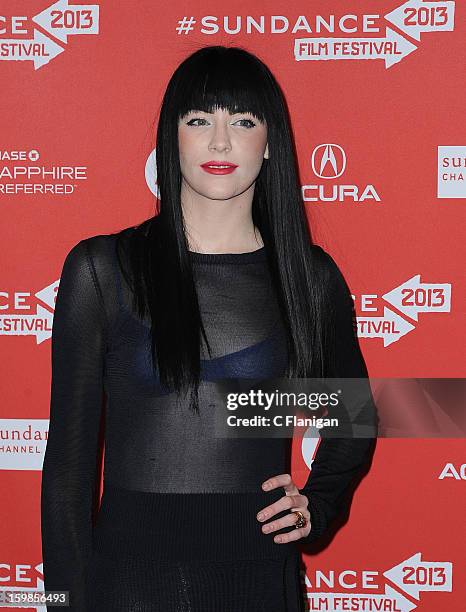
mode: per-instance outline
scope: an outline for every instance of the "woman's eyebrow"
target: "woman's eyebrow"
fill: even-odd
[[[192,109],[186,113],[186,115],[194,113],[202,113],[210,115],[216,114],[215,113],[199,109]],[[239,115],[244,114],[254,115],[255,114],[251,111],[239,111],[232,113],[229,111],[226,112],[231,116]]]

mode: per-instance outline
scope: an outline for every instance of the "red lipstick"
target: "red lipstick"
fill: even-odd
[[[206,172],[217,175],[230,174],[236,169],[237,165],[227,161],[221,161],[211,160],[200,165]]]

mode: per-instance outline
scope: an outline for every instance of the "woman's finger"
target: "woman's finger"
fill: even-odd
[[[279,512],[286,510],[301,509],[302,507],[307,508],[308,503],[308,499],[305,495],[299,494],[287,494],[280,498],[280,499],[259,511],[257,515],[257,519],[262,522],[263,522],[269,519]]]
[[[272,533],[286,527],[294,527],[298,519],[297,515],[292,511],[291,512],[282,517],[268,522],[262,525],[262,533]],[[306,526],[310,523],[310,515],[308,510],[304,507],[299,508],[293,508],[293,510],[299,510],[307,520]]]
[[[274,542],[280,544],[284,544],[289,542],[298,540],[307,536],[311,530],[308,523],[307,527],[296,528],[288,532],[283,533],[279,534],[274,537]]]
[[[298,490],[290,474],[284,473],[272,477],[268,479],[262,483],[262,488],[267,491],[275,489],[281,486],[284,488],[286,493],[296,494]]]

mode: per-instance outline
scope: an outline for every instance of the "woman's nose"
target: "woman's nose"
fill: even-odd
[[[214,127],[211,140],[209,144],[209,149],[221,150],[231,149],[231,143],[230,138],[228,132],[227,126],[222,124],[218,124]]]

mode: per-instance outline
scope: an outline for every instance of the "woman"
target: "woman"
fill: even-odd
[[[135,227],[82,240],[67,254],[60,281],[53,324],[50,426],[42,478],[42,532],[45,588],[49,590],[69,590],[71,610],[217,611],[304,611],[299,574],[299,544],[319,539],[342,509],[344,496],[371,456],[371,439],[322,439],[306,486],[300,491],[290,477],[290,441],[285,438],[219,438],[214,435],[213,414],[220,401],[216,381],[226,378],[252,378],[329,376],[368,377],[355,333],[352,300],[345,282],[332,258],[311,241],[302,202],[290,126],[283,95],[272,73],[258,58],[240,48],[204,47],[186,59],[174,72],[163,98],[157,132],[157,171],[161,205],[159,214]],[[96,499],[96,465],[103,390],[106,394],[104,492],[95,527],[92,520]]]

